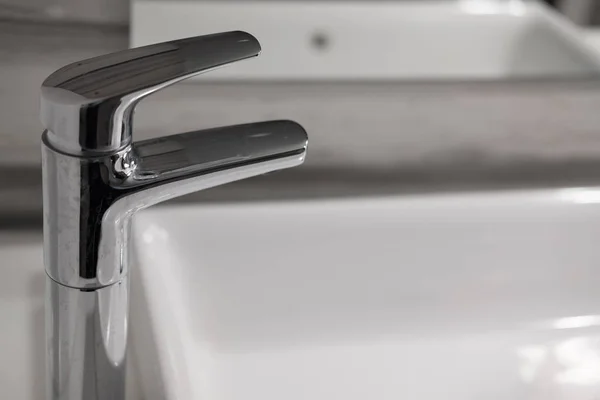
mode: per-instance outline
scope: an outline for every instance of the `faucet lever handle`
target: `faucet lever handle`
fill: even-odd
[[[60,150],[72,154],[113,152],[131,143],[133,109],[142,98],[169,85],[198,74],[233,62],[256,56],[260,53],[260,45],[256,38],[245,32],[233,31],[172,41],[126,50],[70,64],[51,74],[42,84],[41,120],[48,132],[48,141]]]

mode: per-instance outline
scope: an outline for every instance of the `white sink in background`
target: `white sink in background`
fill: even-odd
[[[234,400],[367,399],[554,399],[587,400],[600,397],[600,251],[600,190],[594,188],[373,198],[296,202],[158,207],[144,211],[136,218],[134,239],[138,262],[134,301],[142,305],[134,315],[144,315],[146,325],[134,323],[133,341],[153,341],[153,345],[135,355],[140,371],[146,398]]]
[[[192,36],[232,30],[245,30],[255,35],[264,47],[259,59],[233,65],[198,77],[203,80],[243,79],[278,80],[455,80],[598,76],[599,67],[598,58],[584,43],[577,28],[546,6],[534,1],[506,0],[322,1],[198,1],[134,0],[132,4],[131,46],[137,46]]]

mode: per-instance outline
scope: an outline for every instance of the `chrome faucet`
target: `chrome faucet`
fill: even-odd
[[[46,129],[42,136],[44,203],[44,260],[47,276],[46,330],[47,334],[47,398],[66,400],[122,400],[125,395],[125,363],[127,350],[128,298],[128,278],[131,264],[130,241],[132,216],[140,209],[178,196],[241,179],[301,164],[306,156],[307,136],[303,128],[292,121],[270,121],[191,132],[132,143],[132,120],[135,107],[141,99],[162,88],[205,71],[260,54],[260,45],[254,37],[244,32],[227,32],[135,48],[70,64],[53,73],[43,83],[41,90],[41,119]]]

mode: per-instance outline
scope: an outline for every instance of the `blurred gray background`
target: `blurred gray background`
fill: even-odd
[[[267,191],[270,198],[352,195],[409,191],[459,190],[506,187],[594,184],[600,164],[600,126],[593,110],[600,108],[600,82],[555,82],[540,88],[517,82],[469,87],[468,96],[458,93],[452,84],[447,85],[446,96],[432,95],[426,86],[413,89],[406,85],[353,83],[344,85],[332,84],[253,83],[182,85],[168,90],[141,104],[136,120],[149,136],[178,132],[192,126],[198,129],[219,125],[287,116],[307,124],[314,144],[305,167],[286,173],[244,181],[188,197],[185,201],[221,201],[262,199]],[[41,218],[41,189],[39,139],[42,129],[39,119],[39,86],[45,77],[65,64],[129,47],[130,2],[126,0],[1,0],[0,5],[0,199],[0,225],[40,224]],[[600,21],[600,0],[557,0],[547,2],[592,35]],[[494,122],[482,119],[466,129],[451,125],[456,119],[453,106],[472,110],[475,116],[493,111]],[[415,119],[406,100],[406,91],[415,90],[411,98],[431,102],[430,112]],[[362,124],[332,117],[338,115],[363,114]],[[405,136],[393,143],[399,150],[394,150],[389,134],[400,128]],[[439,121],[434,130],[423,130],[423,121]],[[189,106],[184,117],[173,110],[185,109],[192,99],[194,107]],[[510,127],[516,122],[529,129],[516,131]],[[322,112],[325,102],[334,112]],[[229,106],[237,112],[225,112]]]
[[[40,20],[57,20],[82,22],[82,21],[102,24],[127,26],[129,22],[130,0],[3,0],[1,4],[2,10],[0,14],[2,18]],[[576,23],[584,25],[600,24],[600,1],[596,0],[544,0],[549,4],[556,8]],[[285,0],[269,0],[273,1],[287,1]],[[308,1],[320,1],[318,0],[304,0]]]

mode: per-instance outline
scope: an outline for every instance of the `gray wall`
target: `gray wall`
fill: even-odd
[[[3,0],[0,4],[0,17],[7,17],[33,19],[53,19],[73,21],[83,21],[96,23],[128,25],[130,8],[129,6],[130,0]],[[600,22],[600,0],[556,0],[550,3],[555,4],[565,15],[575,22],[583,25],[592,23],[596,24]],[[283,0],[270,0],[274,2]],[[318,0],[305,0],[309,1],[320,1]]]
[[[5,17],[23,19],[43,20],[80,21],[105,24],[115,24],[124,25],[129,23],[129,0],[3,0],[0,5],[0,17]]]

